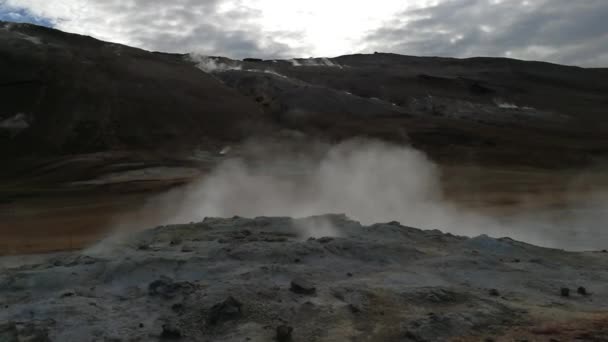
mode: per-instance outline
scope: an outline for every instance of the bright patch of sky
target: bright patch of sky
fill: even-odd
[[[53,26],[52,22],[48,19],[43,17],[36,16],[26,9],[23,8],[13,7],[6,4],[2,1],[0,1],[0,21],[6,21],[22,23],[30,23],[43,26],[51,27]]]

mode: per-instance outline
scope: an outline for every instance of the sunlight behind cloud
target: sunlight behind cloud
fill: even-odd
[[[334,56],[347,53],[359,52],[360,48],[360,41],[366,32],[380,26],[384,21],[395,13],[402,11],[415,4],[422,5],[428,1],[413,1],[405,4],[399,0],[385,0],[372,4],[368,2],[310,0],[305,2],[289,2],[278,0],[257,0],[255,5],[261,12],[260,24],[268,31],[294,30],[303,32],[303,41],[297,42],[290,41],[287,43],[306,44],[312,46],[314,50],[309,53],[315,56]]]

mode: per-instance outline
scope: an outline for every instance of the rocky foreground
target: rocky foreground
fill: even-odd
[[[608,341],[608,252],[575,253],[537,247],[506,238],[496,239],[485,236],[468,238],[402,226],[396,222],[366,226],[338,214],[304,219],[276,218],[210,218],[198,223],[162,227],[109,239],[85,251],[52,255],[34,259],[0,259],[3,269],[0,275],[0,341],[146,341],[169,340],[194,341],[523,341]]]

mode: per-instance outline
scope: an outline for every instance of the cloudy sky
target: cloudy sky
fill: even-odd
[[[0,0],[0,20],[31,22],[102,39],[152,50],[172,52],[193,52],[237,58],[250,57],[273,58],[321,56],[334,56],[351,53],[380,51],[406,54],[462,57],[479,56],[498,56],[549,61],[566,64],[608,67],[608,0],[316,0],[302,0],[296,2],[281,0]]]

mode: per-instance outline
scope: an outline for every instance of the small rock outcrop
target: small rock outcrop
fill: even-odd
[[[167,324],[163,324],[162,329],[161,338],[163,339],[172,340],[181,339],[182,337],[182,333],[178,326],[172,323],[165,323]]]
[[[284,325],[282,325],[277,327],[276,332],[276,340],[279,342],[288,342],[292,341],[292,337],[293,327]]]
[[[170,277],[162,276],[161,278],[149,284],[148,289],[148,294],[151,296],[158,296],[162,297],[166,299],[170,299],[175,297],[182,293],[191,293],[194,289],[194,285],[188,282],[175,282]]]
[[[290,290],[293,292],[298,294],[311,295],[316,293],[316,287],[310,282],[304,279],[300,278],[295,278],[295,279],[291,281],[291,283]]]
[[[210,309],[208,319],[207,317],[207,322],[212,325],[216,325],[226,321],[232,320],[236,319],[240,317],[242,313],[242,303],[236,299],[231,296],[227,298],[227,299],[220,303],[216,304]]]
[[[44,327],[38,326],[32,323],[23,323],[8,321],[10,322],[0,322],[0,342],[20,342],[24,341],[33,342],[51,342],[48,335],[48,330]]]

